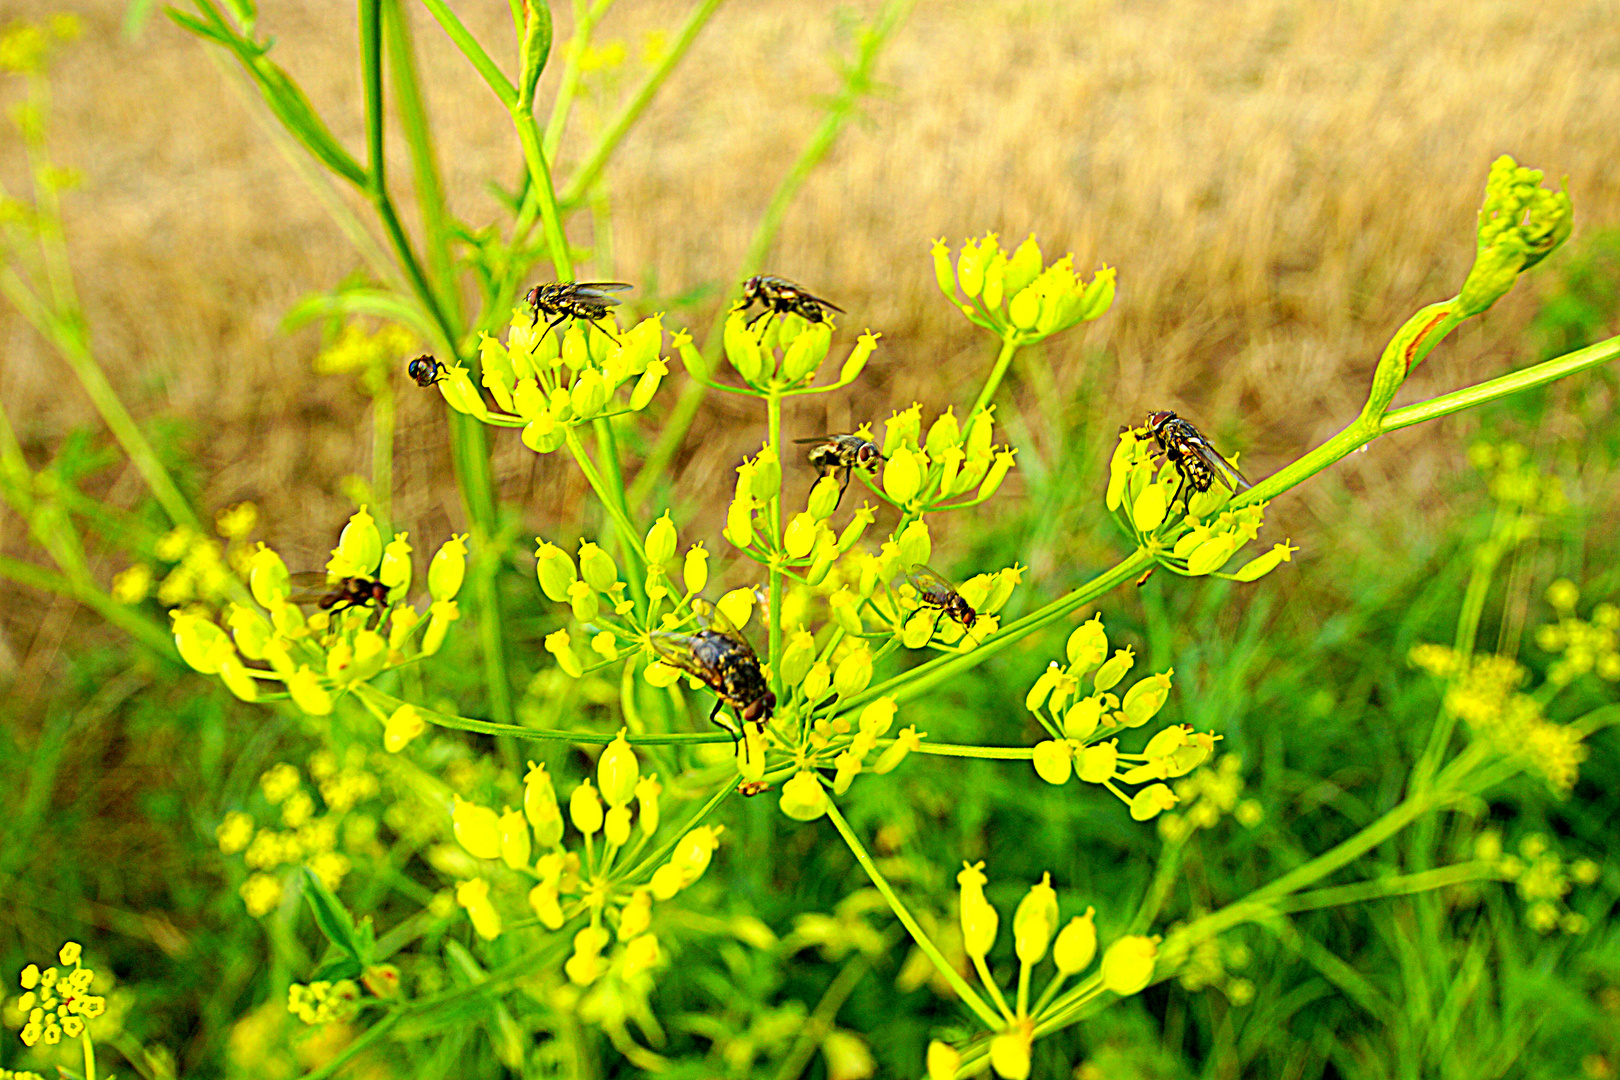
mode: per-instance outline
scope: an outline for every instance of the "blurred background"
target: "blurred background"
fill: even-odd
[[[881,55],[876,90],[792,203],[766,265],[846,308],[843,328],[881,331],[879,352],[852,394],[817,397],[788,413],[789,436],[845,430],[921,400],[928,415],[976,391],[995,350],[937,291],[928,247],[994,231],[1009,248],[1033,231],[1049,258],[1071,251],[1080,270],[1118,269],[1118,297],[1107,316],[1022,355],[999,402],[1021,466],[1001,491],[997,523],[952,523],[948,562],[963,574],[1021,560],[1038,601],[1088,578],[1120,547],[1101,509],[1101,468],[1118,426],[1165,407],[1196,421],[1256,479],[1298,456],[1354,418],[1383,343],[1414,309],[1454,294],[1472,260],[1474,218],[1490,162],[1503,152],[1567,185],[1577,210],[1574,237],[1489,312],[1448,338],[1401,391],[1399,406],[1614,335],[1620,270],[1620,10],[1613,4],[1365,0],[1361,4],[922,0]],[[203,514],[246,500],[259,507],[258,539],[316,567],[354,505],[347,478],[369,473],[368,399],[349,378],[315,372],[326,327],[282,328],[299,299],[370,273],[323,199],[364,209],[352,192],[311,188],[308,163],[273,135],[267,110],[224,61],[149,4],[8,2],[0,24],[73,12],[83,31],[52,63],[50,152],[83,179],[63,197],[66,235],[96,358]],[[1551,617],[1540,595],[1555,576],[1583,585],[1583,607],[1616,591],[1614,372],[1599,370],[1522,399],[1393,434],[1289,494],[1270,510],[1267,533],[1305,549],[1258,590],[1159,580],[1103,605],[1153,665],[1176,667],[1180,715],[1245,752],[1271,812],[1325,842],[1321,805],[1370,795],[1402,740],[1370,747],[1366,726],[1400,730],[1393,700],[1431,716],[1434,693],[1410,689],[1404,651],[1419,640],[1451,640],[1460,580],[1494,510],[1486,482],[1468,466],[1470,444],[1520,443],[1568,502],[1490,601],[1490,630]],[[116,957],[134,1009],[125,1037],[201,1076],[253,1070],[229,1050],[236,1019],[268,999],[257,926],[245,917],[212,840],[223,807],[311,734],[165,667],[79,605],[0,576],[0,772],[11,792],[0,865],[0,950],[8,971],[75,932]],[[815,129],[870,2],[729,0],[714,17],[609,166],[595,214],[570,235],[591,252],[578,277],[634,281],[629,307],[703,336],[776,186]],[[1527,944],[1518,959],[1554,982],[1497,989],[1495,1020],[1518,1041],[1499,1075],[1616,1076],[1620,954],[1599,929],[1573,975]],[[1126,1058],[1091,1076],[1351,1075],[1356,1071],[1310,1041],[1341,1023],[1333,1006],[1295,1032],[1273,1013],[1274,1047],[1240,1048],[1229,1017],[1154,999],[1119,1030]],[[502,214],[489,184],[514,185],[522,164],[506,113],[425,12],[407,4],[452,211],[474,229]],[[1067,823],[1002,872],[1109,831],[1117,806],[1068,807],[997,778],[967,804],[910,809],[899,793],[866,815],[901,814],[912,837],[944,823],[938,866],[1018,846],[1032,820]],[[0,303],[0,401],[31,464],[108,442],[91,403],[47,341]],[[342,4],[267,1],[258,26],[344,145],[363,143],[354,11]],[[521,578],[527,536],[576,537],[586,489],[569,463],[494,432],[491,451],[500,502],[514,522],[513,617],[535,644],[551,616]],[[689,9],[685,3],[619,0],[602,26],[556,173],[565,177]],[[425,540],[465,529],[440,396],[417,392],[400,371],[393,524]],[[758,418],[711,394],[678,454],[667,485],[714,550],[736,460],[759,445]],[[1585,779],[1568,804],[1509,814],[1612,854],[1613,788]],[[1044,664],[1039,650],[994,664],[948,704],[1013,740],[1027,721],[996,687]],[[759,891],[781,893],[779,918],[858,886],[834,867],[819,889],[759,867]],[[79,473],[94,497],[138,514],[149,495],[124,464]],[[505,4],[455,5],[503,64],[516,48]],[[0,556],[44,563],[20,516],[0,506]],[[1572,1035],[1553,1047],[1548,1026],[1508,1012],[1537,996],[1558,1002]],[[24,194],[30,168],[10,128],[0,146],[0,185]],[[556,3],[557,43],[537,100],[550,101],[571,22]],[[103,586],[132,559],[113,545],[86,553]],[[1089,881],[1149,837],[1135,838],[1071,875]],[[1616,742],[1601,736],[1588,769],[1615,778]],[[21,80],[0,79],[0,106],[22,101]],[[649,416],[668,406],[685,378],[678,368]],[[1296,737],[1320,741],[1301,761],[1283,750]],[[1100,1060],[1096,1033],[1069,1060]],[[519,657],[519,687],[546,663]]]

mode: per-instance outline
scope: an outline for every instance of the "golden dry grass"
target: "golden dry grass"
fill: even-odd
[[[1247,442],[1257,473],[1326,437],[1355,414],[1380,346],[1414,307],[1451,295],[1470,263],[1472,218],[1490,161],[1503,151],[1569,180],[1581,228],[1620,222],[1620,171],[1612,167],[1620,121],[1620,24],[1612,4],[1363,0],[1358,3],[1053,0],[923,0],[879,70],[892,93],[871,103],[869,124],[850,127],[793,208],[769,265],[833,298],[886,338],[859,395],[789,416],[806,433],[885,416],[895,404],[961,402],[993,351],[937,294],[928,242],[994,230],[1015,241],[1033,229],[1051,254],[1072,249],[1080,266],[1116,265],[1121,289],[1112,313],[1049,350],[1061,396],[1074,393],[1083,357],[1101,365],[1092,408],[1126,421],[1154,406],[1176,407]],[[123,5],[103,0],[56,68],[55,154],[87,177],[70,201],[70,235],[100,357],[138,412],[181,415],[197,429],[207,507],[252,497],[268,512],[268,538],[314,559],[348,509],[337,480],[368,467],[361,398],[344,384],[310,374],[315,334],[279,335],[279,318],[303,294],[330,286],[363,264],[261,127],[257,103],[240,97],[196,41],[158,17],[133,44],[117,33]],[[614,274],[670,294],[729,279],[769,194],[819,118],[815,99],[837,87],[828,59],[849,49],[832,6],[815,0],[729,0],[607,173],[614,211]],[[504,113],[428,19],[413,12],[454,210],[478,225],[496,213],[483,183],[514,178],[519,156]],[[350,147],[360,143],[354,16],[347,4],[264,3],[276,58],[294,74]],[[94,415],[56,357],[8,310],[0,310],[4,405],[32,447],[46,447]],[[460,522],[436,395],[404,395],[397,465],[399,524],[432,536]],[[1439,350],[1401,397],[1413,400],[1525,361],[1533,279]],[[1409,453],[1433,434],[1405,433],[1348,466],[1359,483],[1411,497],[1458,458],[1456,419],[1444,428],[1445,455]],[[700,493],[728,488],[730,462],[757,438],[732,402],[711,402],[693,433],[686,478]],[[501,492],[541,526],[575,493],[566,471],[496,434]],[[685,3],[622,0],[602,34],[630,42],[679,20]],[[499,57],[511,51],[505,4],[460,5]],[[1053,408],[1021,396],[1036,440],[1048,439]],[[0,175],[14,191],[20,177],[15,146],[0,143]],[[24,545],[16,518],[0,517],[0,544],[14,553]],[[564,145],[562,177],[587,138],[578,133]],[[712,306],[670,320],[706,327]],[[1304,525],[1313,495],[1288,512]],[[24,1],[22,17],[55,7]]]

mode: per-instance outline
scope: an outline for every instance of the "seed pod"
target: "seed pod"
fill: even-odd
[[[1145,988],[1151,980],[1158,951],[1156,939],[1138,935],[1130,935],[1114,941],[1105,953],[1102,963],[1103,984],[1107,989],[1121,996],[1133,995]]]

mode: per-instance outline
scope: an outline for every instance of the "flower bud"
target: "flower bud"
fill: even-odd
[[[820,477],[812,488],[808,501],[808,516],[815,521],[824,520],[834,511],[840,495],[840,482],[831,475]]]
[[[528,895],[529,905],[543,926],[551,930],[560,929],[565,921],[559,902],[559,889],[556,881],[543,881],[532,888]]]
[[[459,795],[453,795],[452,825],[455,837],[460,845],[476,858],[485,859],[499,858],[502,852],[500,822],[498,815],[493,810],[462,799]]]
[[[1134,663],[1134,651],[1132,647],[1127,646],[1115,651],[1114,655],[1099,668],[1093,679],[1095,690],[1099,692],[1110,690],[1118,684]]]
[[[536,552],[538,580],[543,592],[552,602],[563,603],[569,599],[569,589],[579,579],[573,561],[567,553],[552,543],[540,541],[540,546]]]
[[[791,559],[802,559],[808,556],[814,545],[819,531],[819,521],[809,512],[801,512],[793,517],[785,528],[783,536],[783,547]]]
[[[857,635],[864,632],[859,609],[859,600],[846,586],[831,595],[828,599],[829,608],[836,622],[848,633]]]
[[[1137,792],[1130,802],[1130,812],[1133,820],[1141,821],[1150,820],[1164,810],[1172,808],[1179,801],[1169,787],[1161,783],[1155,783]]]
[[[332,559],[327,565],[328,570],[341,576],[370,576],[381,561],[383,550],[381,538],[374,521],[364,505],[351,518],[340,534],[338,546],[332,552]]]
[[[636,411],[643,410],[651,403],[669,369],[663,360],[653,358],[641,374],[630,396],[629,409]]]
[[[833,675],[833,688],[841,698],[848,698],[864,690],[871,680],[873,672],[872,657],[869,649],[863,644],[851,650],[837,666]]]
[[[939,238],[932,243],[931,252],[937,283],[946,296],[954,302],[957,301],[955,273],[950,262],[950,249],[944,238]],[[930,1069],[930,1080],[938,1080]]]
[[[725,530],[725,536],[735,547],[746,548],[753,544],[754,537],[752,517],[756,503],[751,495],[739,495],[729,505]]]
[[[589,780],[584,780],[571,794],[569,811],[571,820],[577,829],[588,837],[592,835],[602,827],[604,814],[601,802]]]
[[[597,763],[598,783],[602,797],[611,807],[626,806],[634,796],[636,785],[639,779],[639,763],[626,738],[625,731],[621,730],[600,756]]]
[[[695,595],[701,592],[707,583],[707,563],[708,553],[700,542],[688,549],[683,566],[683,580],[688,593]]]
[[[964,864],[964,869],[958,873],[957,878],[961,893],[959,911],[964,947],[969,956],[981,961],[994,944],[999,924],[999,915],[984,897],[983,887],[987,880],[982,872],[983,862],[971,865]]]
[[[1132,517],[1133,525],[1139,533],[1150,534],[1164,521],[1168,508],[1168,495],[1164,488],[1158,484],[1149,484],[1135,500],[1132,507]]]
[[[895,740],[879,757],[873,768],[874,773],[881,775],[886,774],[896,768],[908,754],[919,747],[921,738],[927,733],[917,733],[915,724],[900,730]]]
[[[1078,773],[1081,780],[1090,783],[1101,783],[1113,777],[1118,759],[1117,739],[1088,746],[1080,753]]]
[[[1022,900],[1015,912],[1013,923],[1016,954],[1022,964],[1036,964],[1043,958],[1056,927],[1058,912],[1057,894],[1050,884],[1050,874],[1046,873]]]
[[[1158,950],[1156,939],[1139,935],[1130,935],[1114,941],[1105,953],[1102,963],[1102,975],[1105,988],[1120,996],[1132,995],[1144,989],[1151,981]]]
[[[785,350],[781,367],[783,377],[790,382],[797,382],[813,375],[824,359],[830,345],[831,328],[825,321],[807,327],[795,337]]]
[[[574,617],[582,623],[588,623],[597,618],[600,611],[600,604],[597,593],[586,582],[580,581],[569,587],[569,599]]]
[[[701,826],[686,833],[679,842],[670,859],[670,864],[676,867],[683,887],[696,881],[704,872],[711,861],[713,852],[718,846],[718,833],[714,827]]]
[[[1234,578],[1241,582],[1251,582],[1268,573],[1282,562],[1291,561],[1292,552],[1300,550],[1286,542],[1274,545],[1272,549],[1245,564],[1234,573]]]
[[[750,493],[760,502],[767,502],[779,495],[782,475],[779,457],[775,447],[767,446],[761,449],[754,462],[754,472],[750,486]]]
[[[815,774],[807,770],[801,770],[783,784],[779,804],[783,813],[793,819],[805,822],[813,821],[827,813],[827,794]]]
[[[426,729],[426,722],[415,705],[406,703],[397,708],[385,723],[384,736],[385,751],[396,753]]]
[[[857,511],[855,516],[839,536],[838,549],[840,553],[848,552],[858,543],[865,530],[875,519],[875,515],[869,506],[864,506]]]
[[[579,931],[574,937],[575,951],[564,964],[564,970],[570,981],[577,986],[587,986],[600,976],[604,967],[600,955],[600,950],[606,943],[606,931],[594,926],[587,926]]]
[[[566,417],[559,417],[554,408],[549,407],[545,410],[540,412],[524,427],[521,437],[523,443],[530,449],[543,454],[554,452],[562,446],[567,438]]]
[[[717,615],[734,629],[740,630],[746,626],[750,619],[756,598],[754,590],[749,587],[741,587],[725,593],[715,605]]]
[[[581,575],[591,588],[601,592],[606,592],[612,588],[618,577],[617,568],[611,556],[597,544],[582,539],[579,551],[579,562]]]
[[[475,931],[483,939],[492,940],[500,936],[502,925],[500,915],[489,899],[489,885],[483,878],[476,878],[459,883],[456,889],[456,899],[458,904],[467,910]]]
[[[551,420],[551,427],[555,427],[555,420],[548,415],[547,408],[548,398],[541,390],[536,380],[527,377],[516,384],[513,394],[513,408],[516,413],[532,425],[540,416],[545,415]]]
[[[779,665],[780,673],[785,686],[796,686],[805,679],[815,658],[816,649],[813,636],[808,632],[801,630],[794,633],[788,640],[784,648]]]
[[[923,647],[933,635],[939,621],[938,616],[923,608],[916,611],[909,617],[901,629],[901,639],[903,646],[909,649],[918,649]]]
[[[1061,785],[1067,782],[1072,773],[1072,751],[1067,742],[1055,740],[1046,740],[1036,744],[1033,749],[1032,762],[1035,770],[1042,779],[1053,785]]]
[[[802,684],[807,702],[814,704],[824,698],[831,684],[831,670],[826,662],[818,660],[810,665]]]
[[[295,704],[307,715],[322,716],[330,714],[333,707],[333,698],[308,665],[301,665],[298,669],[287,681],[288,692]]]
[[[982,290],[985,265],[988,261],[988,255],[981,252],[979,246],[971,241],[965,243],[958,257],[957,278],[964,293],[970,298],[977,297]],[[992,249],[995,245],[994,234],[987,234],[986,241]]]
[[[1201,576],[1214,572],[1227,562],[1244,540],[1241,534],[1227,533],[1217,533],[1198,545],[1187,558],[1187,571],[1190,576]]]
[[[466,552],[466,534],[459,536],[453,536],[442,545],[431,561],[428,576],[430,595],[434,601],[449,601],[455,598],[464,580]]]
[[[256,683],[246,667],[234,653],[221,658],[219,673],[222,680],[235,696],[242,700],[251,702],[257,700],[258,689]]]
[[[1016,451],[1010,448],[998,452],[977,494],[978,499],[985,500],[991,497],[998,490],[1015,461]]]
[[[260,543],[249,559],[249,585],[254,597],[260,605],[268,609],[274,609],[289,593],[289,573],[279,554]]]
[[[663,565],[668,563],[674,556],[677,544],[677,535],[668,510],[650,528],[645,540],[645,550],[648,563]]]
[[[1036,327],[1041,311],[1041,299],[1034,287],[1027,287],[1015,294],[1007,307],[1009,321],[1019,329],[1028,332]]]
[[[847,384],[857,378],[869,360],[881,335],[866,330],[858,339],[850,354],[841,367],[839,378],[839,384]]]
[[[858,730],[876,739],[885,735],[892,725],[897,711],[896,701],[891,697],[882,697],[866,705],[859,716],[858,723]]]
[[[946,413],[938,417],[930,429],[926,438],[925,447],[931,459],[937,461],[942,460],[945,450],[959,447],[962,441],[959,423],[952,410],[948,409]]]
[[[197,615],[177,611],[171,613],[174,636],[178,650],[187,664],[203,674],[217,674],[225,658],[234,653],[234,648],[224,632],[214,623]]]
[[[408,533],[396,533],[384,551],[378,577],[382,584],[389,588],[391,595],[402,596],[409,591],[413,569],[410,557],[412,549],[407,540]],[[453,599],[453,594],[443,599]]]
[[[631,832],[631,812],[628,806],[613,806],[606,813],[604,823],[604,838],[607,843],[616,846],[622,846],[628,842]]]
[[[1124,696],[1121,707],[1127,718],[1128,726],[1140,727],[1157,714],[1167,699],[1171,684],[1172,671],[1151,675],[1135,683]]]
[[[423,636],[421,650],[426,655],[433,655],[440,649],[447,634],[450,624],[460,618],[458,604],[454,601],[441,601],[432,603],[429,609],[429,625]]]
[[[723,347],[729,361],[740,376],[749,384],[758,384],[763,374],[763,359],[758,341],[747,325],[746,317],[739,311],[733,311],[726,320],[723,333]]]
[[[544,639],[544,647],[556,657],[559,666],[564,673],[574,678],[583,676],[583,666],[571,647],[569,632],[565,629],[553,632]],[[579,582],[575,587],[584,588]],[[591,596],[594,602],[594,594],[586,594]]]
[[[553,785],[545,766],[530,762],[525,784],[523,809],[525,816],[533,828],[535,840],[543,848],[554,848],[561,842],[563,826],[560,810]]]
[[[1068,738],[1083,742],[1093,734],[1099,726],[1103,707],[1100,697],[1094,696],[1080,699],[1068,710],[1063,719],[1063,732]]]
[[[835,756],[833,763],[836,771],[833,786],[834,794],[842,795],[847,791],[855,776],[861,772],[863,767],[862,757],[851,749],[847,749]]]
[[[1060,932],[1053,947],[1053,959],[1060,974],[1066,976],[1076,974],[1089,966],[1096,953],[1097,938],[1094,920],[1095,908],[1089,906],[1084,916],[1072,918],[1068,925]]]
[[[507,808],[499,819],[500,847],[500,856],[509,868],[516,870],[528,868],[531,852],[531,842],[530,833],[522,813]]]
[[[928,1047],[926,1060],[928,1080],[954,1080],[960,1065],[960,1054],[950,1044],[937,1040],[932,1040]]]
[[[885,432],[882,454],[886,457],[891,456],[903,446],[917,446],[920,434],[921,412],[921,403],[915,403],[908,409],[894,413],[885,423]]]
[[[920,487],[922,475],[917,456],[907,448],[900,448],[893,452],[884,466],[882,481],[885,491],[894,502],[903,505],[909,502],[917,493]]]
[[[998,312],[1004,298],[1004,275],[1007,263],[1006,254],[998,249],[986,266],[981,300],[984,308],[994,314]]]
[[[928,563],[931,556],[931,540],[927,524],[920,518],[907,525],[896,541],[903,565],[913,567]]]

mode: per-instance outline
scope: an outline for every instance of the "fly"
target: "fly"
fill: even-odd
[[[1208,491],[1214,482],[1219,481],[1236,491],[1254,486],[1236,468],[1215,449],[1211,443],[1195,426],[1168,410],[1149,412],[1146,421],[1146,430],[1171,464],[1175,466],[1184,483],[1200,493]]]
[[[351,607],[376,606],[379,612],[388,605],[389,588],[379,580],[362,576],[348,576],[334,579],[325,571],[295,573],[289,576],[290,590],[287,601],[296,604],[313,604],[322,611],[335,612]]]
[[[420,386],[426,388],[446,378],[448,373],[448,368],[436,360],[433,356],[424,354],[410,361],[407,366],[407,373]]]
[[[609,308],[621,302],[608,293],[634,288],[631,284],[615,282],[552,282],[538,285],[529,290],[525,298],[534,310],[534,322],[538,323],[541,314],[551,317],[543,337],[560,323],[570,318],[580,319],[592,324],[616,342],[616,338],[602,326],[600,321],[606,317]]]
[[[751,277],[744,282],[742,299],[736,310],[745,311],[757,301],[766,308],[749,322],[749,327],[766,315],[796,313],[812,324],[824,321],[825,309],[842,313],[843,309],[827,300],[812,295],[795,283],[780,277],[762,274]]]
[[[740,739],[742,729],[721,716],[722,707],[730,704],[740,723],[755,723],[761,735],[778,702],[764,677],[757,655],[744,637],[717,615],[708,626],[690,633],[658,631],[650,635],[651,646],[662,661],[695,677],[709,687],[718,697],[709,719]]]
[[[887,460],[875,443],[857,433],[836,433],[795,440],[797,444],[812,444],[806,454],[807,463],[817,468],[819,475],[824,477],[843,469],[843,477],[835,510],[850,482],[853,472],[857,468],[875,473],[878,462]]]
[[[971,630],[977,617],[975,611],[948,580],[925,565],[917,565],[907,572],[907,577],[917,591],[919,601],[925,606],[939,609],[943,615],[957,622],[966,630]]]

